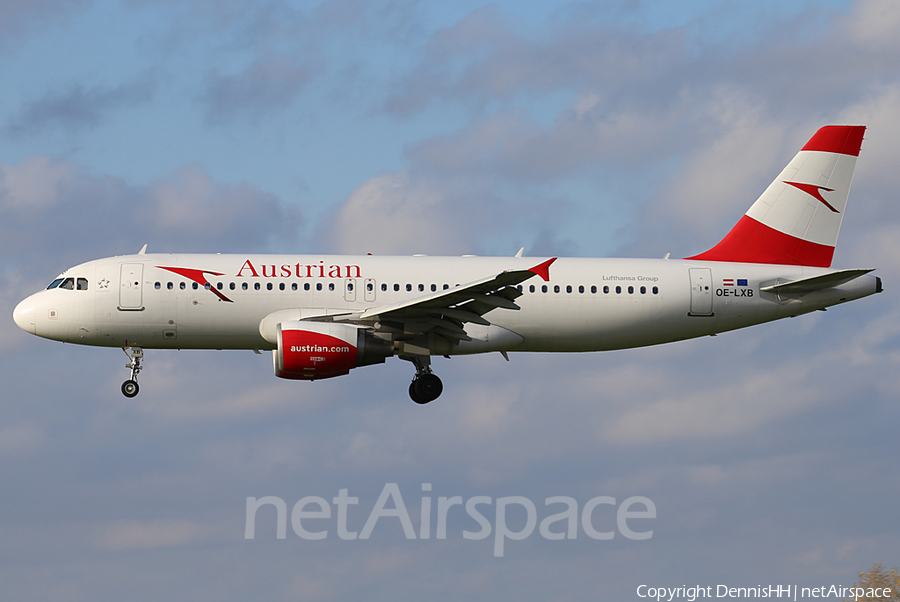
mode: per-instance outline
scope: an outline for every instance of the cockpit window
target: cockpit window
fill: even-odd
[[[49,284],[46,290],[57,288],[69,290],[88,290],[88,280],[85,278],[58,278]]]

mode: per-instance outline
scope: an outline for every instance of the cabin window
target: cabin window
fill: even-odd
[[[273,284],[270,282],[266,284],[266,289],[270,291],[273,290]]]
[[[317,283],[316,286],[316,290],[318,291],[322,291],[322,283]]]
[[[218,282],[216,285],[217,290],[223,290],[224,286],[225,285],[221,282]]]
[[[443,284],[443,290],[447,290],[449,289],[449,285],[447,284]]]
[[[640,293],[643,294],[641,295],[646,294],[646,288],[645,286],[641,286],[640,289]]]
[[[192,287],[195,291],[196,290],[199,288],[199,284],[195,282],[193,284],[192,282]]]
[[[596,285],[592,285],[591,288],[591,292],[592,294],[596,294],[597,293],[597,289]]]
[[[566,292],[568,293],[572,293],[572,289],[573,290],[571,285],[567,285],[566,288]]]
[[[258,282],[254,284],[254,289],[258,291],[262,288],[261,287],[260,282],[259,284]]]
[[[418,287],[418,291],[423,293],[425,288],[423,284],[419,284]]]
[[[554,293],[559,293],[560,291],[560,286],[558,285],[554,285]]]
[[[412,290],[412,285],[410,284],[406,284],[406,290],[407,292],[411,292]]]
[[[622,290],[621,286],[616,286],[615,290],[616,294],[621,294]]]
[[[579,285],[578,290],[578,292],[583,294],[585,291],[585,289],[583,285]]]
[[[658,292],[659,290],[657,286],[655,286],[652,288],[652,292],[654,295],[659,293]]]
[[[335,290],[335,286],[334,283],[329,283],[329,287],[328,285],[329,291],[333,291]]]
[[[244,282],[243,284],[242,282],[242,290],[248,290],[248,283]]]
[[[541,292],[543,293],[547,293],[548,291],[548,286],[546,285],[542,285],[541,288]]]
[[[304,291],[309,291],[311,287],[309,283],[304,283]]]
[[[279,289],[280,291],[284,291],[285,289],[285,285],[284,283],[280,283],[279,285]]]
[[[206,290],[210,290],[211,288],[211,284],[208,282],[207,281],[204,285],[204,289]]]
[[[292,291],[297,291],[298,289],[298,284],[295,282],[296,283],[292,283],[291,288]]]
[[[608,294],[610,291],[609,286],[604,286],[603,289],[604,294]]]
[[[231,290],[235,290],[236,288],[236,284],[233,282],[232,281],[229,285],[229,289]]]
[[[628,289],[628,294],[633,294],[634,292],[634,288],[633,286],[629,286]]]
[[[161,283],[159,282],[155,282],[154,287],[156,290],[160,290],[161,288]]]
[[[536,290],[534,285],[529,285],[529,291],[530,293],[534,293],[535,291]]]

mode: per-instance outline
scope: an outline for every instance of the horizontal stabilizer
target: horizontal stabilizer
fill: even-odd
[[[836,287],[859,277],[872,271],[872,269],[846,269],[804,279],[762,287],[760,291],[784,295],[800,295],[828,288]]]

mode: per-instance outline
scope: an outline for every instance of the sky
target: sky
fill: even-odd
[[[4,600],[398,600],[640,600],[638,586],[852,585],[863,568],[900,565],[900,487],[896,438],[900,415],[900,312],[891,292],[900,280],[900,70],[900,5],[890,0],[806,2],[481,1],[0,0],[0,314],[0,496],[0,586]],[[318,383],[275,379],[268,353],[147,350],[139,397],[127,400],[118,389],[128,374],[122,350],[69,346],[29,336],[11,322],[13,306],[74,264],[149,247],[149,252],[452,254],[560,256],[685,257],[713,247],[820,125],[868,125],[833,266],[877,269],[886,293],[810,315],[673,345],[599,354],[500,354],[435,360],[445,393],[429,406],[415,406],[406,395],[412,367],[396,359]],[[399,493],[418,535],[423,507],[435,517],[440,498],[491,499],[481,509],[493,529],[489,537],[467,539],[479,524],[457,506],[449,512],[445,537],[407,538],[392,494],[368,538],[341,539],[337,516],[302,520],[310,531],[328,530],[323,540],[303,539],[288,518],[286,538],[278,540],[275,506],[257,511],[254,538],[246,538],[248,498],[283,499],[289,515],[304,498],[331,501],[343,492],[359,502],[347,507],[347,530],[361,533],[384,494]],[[578,521],[572,538],[508,537],[497,556],[500,499],[510,532],[527,529],[526,500],[534,504],[538,523],[565,508],[546,499],[572,498],[580,511],[596,498],[592,526],[615,537],[594,540]],[[630,518],[625,525],[652,537],[630,540],[616,518],[633,498],[650,500],[656,517]]]

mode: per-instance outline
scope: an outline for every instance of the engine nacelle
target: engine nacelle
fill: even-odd
[[[363,328],[352,325],[329,322],[289,321],[277,324],[277,347],[273,352],[274,367],[276,376],[289,379],[312,380],[334,377],[347,374],[351,368],[384,362],[387,357],[393,355],[393,346],[391,342],[376,337]]]

